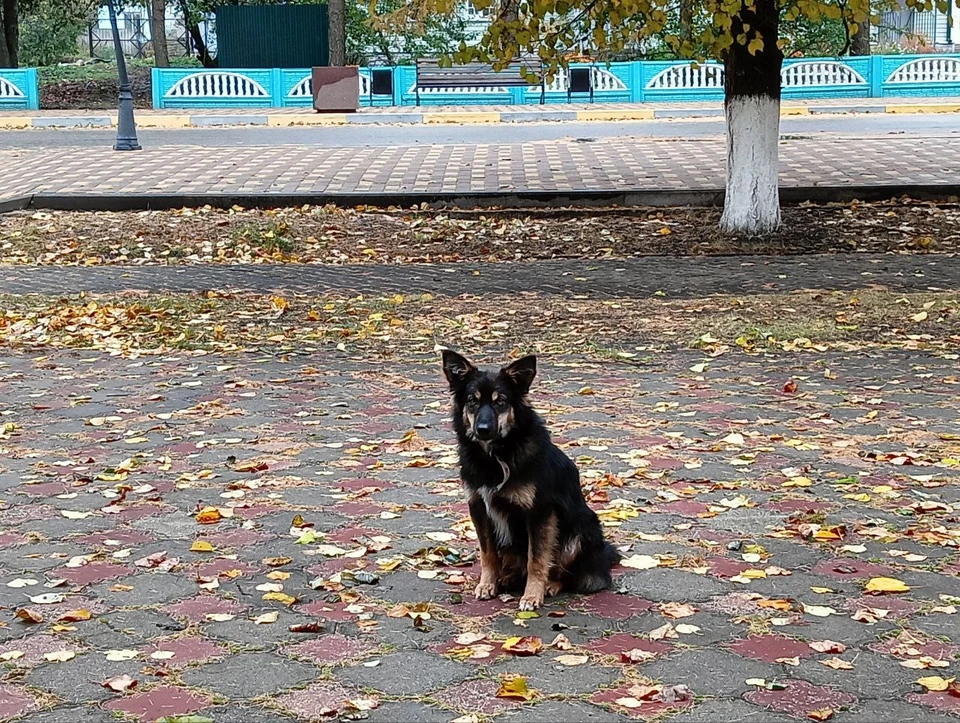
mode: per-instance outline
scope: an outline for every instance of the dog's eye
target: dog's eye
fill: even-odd
[[[476,398],[472,396],[469,396],[466,402],[466,406],[471,409],[476,409],[478,402]]]
[[[508,408],[508,403],[506,399],[502,397],[500,397],[493,403],[496,409],[501,410]]]

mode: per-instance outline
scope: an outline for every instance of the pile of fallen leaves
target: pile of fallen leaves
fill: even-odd
[[[764,240],[731,238],[717,233],[718,210],[671,208],[458,211],[347,209],[308,206],[270,210],[196,208],[171,211],[121,212],[19,212],[0,217],[0,263],[83,265],[120,264],[261,263],[388,263],[474,261],[515,261],[566,258],[621,258],[651,255],[703,255],[748,253],[793,254],[866,252],[887,253],[955,253],[960,247],[960,206],[898,201],[872,204],[838,204],[784,208],[784,230]]]
[[[37,296],[0,296],[0,344],[29,348],[56,347],[88,348],[125,355],[183,350],[230,352],[256,347],[283,352],[332,345],[343,351],[355,349],[386,355],[432,354],[437,344],[467,346],[474,349],[507,350],[520,347],[543,353],[575,353],[632,360],[679,346],[694,346],[712,358],[730,352],[746,353],[847,351],[872,345],[923,350],[952,355],[960,348],[960,295],[943,293],[899,294],[876,292],[845,293],[800,292],[786,295],[718,296],[703,300],[622,299],[569,301],[552,297],[488,297],[482,306],[469,297],[436,299],[432,295],[374,298],[238,295],[214,292],[167,297],[129,293],[121,296],[54,299]],[[539,311],[535,316],[525,313],[533,303]],[[795,383],[787,382],[784,392],[796,391]]]

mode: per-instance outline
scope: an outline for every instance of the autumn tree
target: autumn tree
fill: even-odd
[[[780,33],[781,17],[788,21],[804,18],[812,23],[844,19],[851,33],[856,33],[860,25],[870,21],[870,0],[683,0],[682,6],[675,0],[519,0],[472,0],[476,7],[490,10],[493,20],[476,46],[463,45],[451,56],[454,62],[485,61],[499,65],[511,59],[530,54],[541,57],[551,75],[559,71],[578,47],[587,46],[600,58],[622,53],[624,49],[663,43],[678,57],[702,61],[709,59],[722,60],[725,71],[725,110],[727,133],[727,182],[721,229],[731,233],[760,236],[780,228],[778,180],[778,150],[781,89],[782,48],[789,42]],[[402,8],[379,18],[380,25],[390,27],[439,13],[452,14],[457,11],[457,0],[413,0]],[[948,0],[904,0],[907,6],[917,9],[946,8]],[[678,26],[685,29],[680,33],[670,31]]]

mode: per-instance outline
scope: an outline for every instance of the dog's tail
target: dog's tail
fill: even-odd
[[[585,594],[595,593],[610,588],[612,584],[611,568],[620,561],[621,555],[611,543],[604,541],[603,547],[598,553],[593,561],[596,564],[590,565],[590,570],[579,579],[578,592]]]

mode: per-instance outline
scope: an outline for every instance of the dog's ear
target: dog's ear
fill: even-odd
[[[450,386],[451,391],[455,391],[462,387],[466,381],[477,369],[471,362],[461,355],[451,350],[444,350],[442,354],[442,360],[444,373]]]
[[[528,355],[517,360],[506,366],[501,369],[501,374],[508,378],[515,386],[521,395],[526,395],[530,388],[535,377],[537,369],[537,363],[536,356],[532,355]]]

